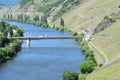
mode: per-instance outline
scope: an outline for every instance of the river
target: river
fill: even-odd
[[[7,7],[12,6],[16,4],[22,0],[0,0],[0,6],[6,6]]]
[[[79,67],[80,63],[85,61],[85,57],[81,52],[79,46],[75,40],[67,39],[66,40],[64,39],[58,40],[60,39],[56,39],[54,40],[35,40],[31,41],[31,46],[30,48],[26,48],[26,42],[24,41],[23,45],[22,43],[22,48],[20,52],[18,53],[16,57],[6,63],[2,66],[0,68],[0,80],[62,80],[62,76],[65,71],[70,71],[79,72]],[[51,29],[47,29],[33,25],[29,24],[14,22],[9,22],[12,24],[23,27],[25,32],[24,35],[25,36],[43,36],[46,34],[48,34],[48,36],[71,36],[71,35],[65,32],[62,32]]]

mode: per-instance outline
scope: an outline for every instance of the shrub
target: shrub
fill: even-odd
[[[92,63],[86,62],[84,62],[80,64],[80,69],[81,73],[91,73],[94,69],[91,64]]]
[[[89,49],[88,45],[86,44],[83,46],[81,46],[81,50],[84,52]]]
[[[86,57],[90,56],[93,57],[94,55],[93,56],[93,51],[89,49],[85,51]]]
[[[79,74],[74,72],[70,72],[66,71],[68,72],[64,72],[63,76],[63,80],[78,80],[78,76]]]
[[[86,78],[87,74],[80,74],[78,78],[78,80],[86,80]]]

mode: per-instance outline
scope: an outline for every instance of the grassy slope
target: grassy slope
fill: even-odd
[[[97,71],[93,73],[87,77],[87,80],[97,80],[95,79],[100,80],[118,80],[120,79],[119,74],[120,76],[120,69],[119,65],[120,67],[120,61],[119,63],[120,59],[120,56],[119,58],[120,52],[120,36],[100,36],[96,38],[93,42],[97,45],[98,45],[99,48],[105,53],[109,60],[111,60],[111,61],[115,59],[116,59],[116,62],[113,61],[113,63],[112,63],[108,66]],[[114,34],[112,35],[120,34],[120,28],[119,24],[120,26],[120,22],[118,19],[117,22],[116,22],[111,26],[102,32],[100,33],[103,34],[107,34],[109,35]]]
[[[111,13],[119,11],[118,6],[120,2],[120,0],[86,0],[85,2],[73,10],[72,10],[67,13],[63,15],[63,19],[65,20],[66,27],[70,28],[71,29],[79,32],[81,28],[82,29],[87,28],[91,30],[92,32],[96,26],[101,22],[102,19],[103,21],[104,16],[108,15],[108,17]],[[100,37],[102,36],[97,36],[94,41],[95,44],[101,49],[102,49],[103,53],[104,51],[106,55],[107,55],[109,59],[111,59],[117,55],[119,50],[118,49],[120,48],[119,43],[119,37],[115,37],[114,35],[114,37],[110,36],[106,37],[107,36]],[[100,33],[105,34],[120,34],[120,27],[119,29],[120,22],[118,21],[113,24],[113,25],[102,32]],[[59,19],[53,24],[59,25],[60,19]],[[110,49],[112,50],[109,50]]]
[[[113,63],[107,67],[104,68],[92,73],[92,74],[87,77],[87,80],[119,80],[120,78],[119,74],[120,76],[120,66],[119,68],[120,64],[119,59],[118,61]]]
[[[101,21],[105,15],[109,15],[110,14],[114,11],[116,11],[117,7],[118,6],[120,1],[118,0],[86,0],[83,2],[84,3],[78,6],[74,9],[70,11],[63,15],[63,17],[65,21],[66,26],[71,29],[73,29],[77,31],[86,27],[90,28],[91,31],[93,31],[93,30]],[[60,19],[59,19],[55,22],[54,23],[54,24],[59,25]]]
[[[99,34],[105,34],[109,36],[96,36],[98,37],[94,39],[96,40],[92,41],[97,45],[100,45],[98,46],[101,50],[102,48],[102,52],[103,50],[104,52],[107,56],[109,60],[113,59],[115,57],[119,54],[120,54],[120,44],[119,39],[120,41],[120,36],[116,36],[116,35],[120,35],[120,28],[119,24],[120,26],[120,21],[118,20],[108,28]]]
[[[117,12],[119,10],[118,7],[120,0],[86,0],[85,2],[76,8],[63,15],[63,17],[65,21],[66,27],[68,27],[68,28],[79,32],[81,29],[88,28],[92,31],[101,21],[104,17],[105,15],[109,15],[114,12]],[[99,49],[103,51],[106,56],[107,56],[109,61],[114,59],[115,58],[120,54],[120,36],[97,36],[93,41],[98,47]],[[120,67],[119,69],[120,63],[118,59],[117,62],[111,63],[112,64],[104,68],[100,69],[97,71],[96,71],[87,77],[87,80],[118,80],[120,79],[119,74],[120,76]],[[120,26],[120,21],[118,20],[108,28],[102,32],[100,33],[103,34],[109,34],[107,35],[116,34],[120,34],[120,29],[119,24]],[[55,22],[54,23],[55,25],[59,25],[60,19],[59,19]]]

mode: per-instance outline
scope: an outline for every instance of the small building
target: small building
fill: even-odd
[[[0,30],[0,35],[2,35],[3,34]]]
[[[8,38],[12,37],[11,36],[9,31],[7,37]]]
[[[92,35],[90,31],[87,29],[86,28],[83,32],[84,34],[84,38],[82,39],[88,41],[92,39]]]

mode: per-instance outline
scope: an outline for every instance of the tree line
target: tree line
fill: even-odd
[[[0,24],[0,31],[2,34],[0,36],[0,64],[4,63],[8,60],[15,56],[16,55],[19,50],[20,52],[22,42],[20,40],[14,39],[10,39],[10,41],[7,37],[7,34],[10,33],[10,36],[14,36],[15,37],[19,36],[23,36],[23,32],[24,33],[22,28],[18,27],[14,25],[10,25],[9,23],[1,21]]]

